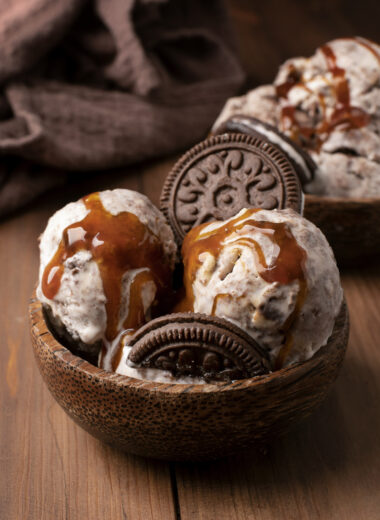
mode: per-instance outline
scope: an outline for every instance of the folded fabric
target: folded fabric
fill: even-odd
[[[8,182],[11,178],[8,155],[19,156],[35,163],[49,167],[47,176],[45,167],[40,181],[38,168],[30,168],[30,175],[41,188],[44,178],[50,188],[63,175],[59,170],[95,170],[118,166],[184,149],[204,137],[227,97],[235,93],[244,78],[233,51],[227,17],[221,0],[92,0],[0,0],[0,149],[2,168],[7,170]],[[26,201],[30,192],[21,187],[18,205]],[[7,211],[7,207],[0,191],[0,213]],[[6,189],[6,182],[0,168],[0,190]],[[13,181],[12,190],[17,190],[18,183],[26,181],[24,172],[24,181]]]

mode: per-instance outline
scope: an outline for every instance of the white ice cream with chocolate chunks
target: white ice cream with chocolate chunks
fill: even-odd
[[[40,272],[37,296],[44,306],[56,330],[60,333],[67,336],[84,351],[96,351],[103,346],[101,366],[111,370],[115,353],[111,348],[122,329],[135,329],[150,319],[152,310],[171,285],[171,277],[177,253],[173,235],[162,214],[144,195],[126,189],[117,189],[94,193],[67,205],[53,215],[40,239]]]
[[[281,66],[273,84],[259,87],[240,98],[233,98],[227,102],[214,127],[219,125],[233,115],[240,114],[256,117],[273,125],[309,152],[318,167],[314,180],[306,186],[306,192],[327,196],[350,197],[380,197],[380,45],[360,37],[336,39],[322,46],[309,58],[291,58]]]
[[[234,217],[226,221],[206,224],[193,229],[186,237],[182,248],[186,297],[179,305],[179,310],[186,310],[219,316],[233,322],[245,330],[269,353],[274,369],[309,359],[321,346],[325,345],[332,332],[336,318],[341,307],[343,296],[338,269],[330,247],[321,231],[314,225],[292,210],[266,210],[244,209]]]

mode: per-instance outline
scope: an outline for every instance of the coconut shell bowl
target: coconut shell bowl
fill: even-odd
[[[33,296],[29,308],[32,342],[36,360],[43,379],[55,399],[74,421],[93,436],[121,450],[142,456],[171,460],[197,460],[217,458],[234,454],[253,447],[257,447],[286,432],[302,419],[310,415],[325,397],[337,375],[345,354],[349,330],[347,307],[343,304],[328,343],[306,362],[265,375],[229,383],[221,382],[210,384],[168,384],[139,380],[102,370],[77,356],[57,341],[48,328],[40,302]]]
[[[174,367],[176,375],[189,367],[200,371],[198,375],[204,376],[205,384],[166,383],[137,379],[103,370],[77,356],[53,335],[41,304],[34,295],[30,304],[30,319],[32,342],[39,370],[52,395],[73,420],[92,435],[122,450],[142,456],[172,460],[199,460],[223,457],[269,442],[271,438],[283,434],[314,410],[324,398],[337,375],[345,354],[349,328],[347,306],[343,303],[328,341],[310,360],[271,372],[267,353],[240,327],[219,317],[190,313],[177,313],[158,317],[139,328],[130,340],[131,350],[128,358],[135,364],[152,368]],[[162,190],[161,209],[171,226],[179,246],[189,229],[198,224],[197,219],[211,216],[213,221],[234,215],[253,200],[252,207],[289,208],[302,212],[303,195],[297,174],[283,153],[265,141],[239,133],[214,137],[195,146],[180,159],[168,176]],[[240,198],[222,199],[223,209],[218,206],[220,189],[242,194]]]
[[[305,201],[304,216],[315,224],[323,231],[331,246],[340,267],[349,267],[365,265],[378,260],[380,252],[380,198],[350,198],[326,197],[311,195],[305,195]]]

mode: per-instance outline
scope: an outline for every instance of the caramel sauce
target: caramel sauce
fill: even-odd
[[[83,219],[68,226],[63,232],[61,241],[56,252],[44,271],[42,279],[42,291],[47,298],[52,299],[59,290],[64,269],[64,262],[81,250],[90,251],[93,259],[97,263],[102,281],[106,302],[107,323],[103,349],[120,333],[120,310],[122,302],[122,279],[126,272],[132,269],[146,268],[142,271],[137,273],[130,284],[128,313],[122,325],[123,329],[135,329],[145,322],[144,307],[141,292],[143,285],[150,281],[154,281],[159,293],[165,292],[171,285],[171,270],[165,259],[163,248],[159,238],[132,213],[126,211],[114,216],[104,208],[98,192],[82,198],[88,213]]]
[[[342,126],[345,130],[361,128],[365,126],[369,123],[370,117],[365,111],[358,107],[352,106],[350,102],[350,89],[345,69],[338,66],[336,57],[332,49],[329,45],[325,45],[319,48],[324,55],[329,71],[332,76],[332,81],[331,86],[335,95],[336,103],[334,111],[328,119],[326,116],[325,111],[326,104],[323,95],[319,94],[319,102],[322,113],[322,122],[315,127],[312,127],[301,124],[297,119],[296,107],[289,105],[283,106],[281,112],[281,119],[284,128],[291,133],[291,138],[300,145],[305,145],[305,140],[307,145],[318,150],[323,142],[334,129],[338,126]],[[276,87],[276,92],[278,97],[286,99],[291,89],[295,87],[305,87],[305,80],[300,76],[296,82],[294,79],[296,75],[294,71],[290,70],[290,80]],[[352,38],[356,41],[370,50],[377,58],[380,62],[380,55],[368,44],[358,39]]]
[[[215,315],[216,309],[218,304],[220,300],[227,299],[231,299],[231,295],[227,293],[219,293],[221,294],[217,294],[214,299],[211,312],[211,315]]]
[[[320,131],[330,132],[338,125],[344,124],[346,129],[360,128],[367,125],[369,121],[369,115],[361,109],[350,105],[350,93],[349,84],[344,69],[337,66],[336,57],[330,46],[325,45],[320,48],[326,59],[329,70],[333,76],[336,100],[336,107],[329,121],[325,120]]]
[[[365,40],[359,37],[346,37],[345,40],[352,40],[366,48],[366,49],[372,53],[379,63],[380,63],[380,54],[372,45],[378,46],[375,42],[367,38]]]
[[[300,77],[299,73],[295,67],[294,65],[290,65],[289,72],[287,77],[287,81],[281,84],[276,86],[276,93],[278,97],[286,98],[290,90],[295,86],[300,84],[301,77]]]
[[[300,125],[297,119],[296,114],[296,107],[289,105],[282,107],[281,114],[282,122],[284,129],[290,131],[291,135],[290,136],[292,140],[302,145],[304,141],[308,142],[315,137],[316,131],[314,127],[310,127],[305,125]]]
[[[279,353],[276,364],[282,365],[291,348],[292,340],[290,330],[292,325],[301,311],[307,292],[307,286],[304,269],[307,255],[304,249],[299,246],[287,224],[256,220],[251,218],[259,209],[247,209],[242,215],[229,221],[224,225],[207,233],[202,234],[202,230],[207,227],[210,223],[203,224],[192,229],[185,238],[182,248],[182,254],[184,265],[184,276],[185,298],[176,306],[175,311],[194,311],[194,299],[193,286],[198,270],[202,263],[200,255],[208,251],[216,260],[226,245],[227,238],[234,236],[234,240],[228,240],[228,245],[251,247],[255,255],[259,274],[267,283],[289,284],[295,280],[299,282],[299,287],[296,305],[294,310],[285,323],[282,330],[285,335],[285,342]],[[277,258],[268,266],[264,254],[258,242],[247,236],[246,232],[250,229],[265,235],[277,246],[279,251]],[[217,294],[214,300],[211,314],[215,314],[218,300],[230,296],[227,294]]]

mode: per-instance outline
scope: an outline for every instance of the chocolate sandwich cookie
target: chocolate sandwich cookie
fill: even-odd
[[[302,184],[306,184],[314,178],[314,174],[317,167],[315,163],[309,154],[275,127],[254,117],[241,115],[237,115],[228,119],[215,129],[214,134],[233,133],[239,132],[257,137],[262,139],[266,139],[279,148],[288,156],[300,178]]]
[[[146,368],[164,369],[169,371],[176,377],[187,375],[204,378],[207,382],[216,381],[229,381],[257,376],[269,373],[269,362],[265,352],[246,332],[228,321],[218,317],[192,313],[179,313],[163,316],[153,320],[138,330],[130,342],[132,348],[127,359],[136,366]]]
[[[193,227],[210,221],[227,219],[235,215],[243,208],[281,209],[290,208],[301,213],[303,209],[303,194],[299,178],[289,158],[279,148],[268,141],[240,133],[236,134],[229,133],[212,137],[198,144],[182,156],[167,177],[162,190],[160,206],[175,233],[179,245],[188,231]]]

